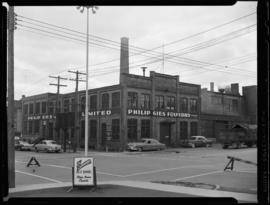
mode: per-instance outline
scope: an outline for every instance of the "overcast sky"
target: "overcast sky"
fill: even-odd
[[[120,37],[128,37],[130,46],[130,73],[142,75],[141,66],[147,66],[146,76],[149,76],[149,71],[153,71],[180,76],[180,81],[197,84],[201,84],[202,88],[210,86],[210,82],[214,82],[216,91],[218,87],[238,83],[241,91],[242,86],[257,85],[257,37],[256,12],[257,2],[239,2],[233,6],[104,6],[100,6],[95,15],[90,12],[89,21],[90,35],[89,54],[89,88],[93,88],[112,85],[119,83],[120,48]],[[75,74],[67,72],[69,70],[85,72],[86,56],[86,45],[85,41],[86,27],[86,12],[80,13],[75,6],[59,7],[15,7],[15,12],[18,16],[18,25],[14,35],[15,75],[15,99],[19,100],[23,94],[27,96],[49,92],[55,93],[57,90],[56,86],[50,86],[49,83],[57,83],[56,79],[49,78],[48,75],[75,78]],[[74,92],[75,88],[75,81],[64,81],[60,82],[68,87],[61,87],[60,93]],[[79,90],[85,90],[85,83],[79,82]],[[157,48],[149,53],[143,51]],[[80,78],[86,78],[82,74]]]

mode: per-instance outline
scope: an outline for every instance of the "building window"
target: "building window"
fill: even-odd
[[[181,121],[180,124],[180,139],[187,139],[188,135],[188,123],[185,121]]]
[[[193,113],[197,113],[198,111],[197,107],[198,109],[197,99],[190,99],[190,112]]]
[[[40,123],[40,121],[39,120],[35,120],[34,123],[34,133],[39,133]]]
[[[137,119],[128,119],[128,140],[131,141],[136,141],[137,139]]]
[[[149,109],[150,107],[150,95],[148,94],[142,94],[141,97],[141,108],[144,109]]]
[[[69,112],[69,99],[65,99],[64,102],[64,106],[63,111],[64,113]]]
[[[150,120],[141,120],[141,138],[150,138]]]
[[[85,96],[82,96],[81,99],[80,108],[81,112],[85,112],[85,103],[86,99]]]
[[[47,109],[47,103],[46,102],[42,102],[41,106],[42,104],[42,108],[41,111],[42,109],[42,114],[46,113]]]
[[[238,100],[234,99],[232,101],[232,108],[233,112],[237,112],[238,110]]]
[[[188,99],[186,98],[180,98],[180,111],[184,113],[187,113],[188,111]]]
[[[113,108],[118,107],[120,107],[120,92],[115,92],[113,93],[112,94],[112,106]]]
[[[217,105],[223,104],[222,103],[222,98],[218,96],[212,96],[211,99],[211,103]]]
[[[71,112],[75,112],[75,99],[73,97],[71,100]]]
[[[164,109],[165,107],[164,100],[164,96],[157,95],[156,97],[155,95],[156,102],[155,107],[156,105],[156,108],[160,109]]]
[[[90,109],[95,110],[97,109],[97,95],[94,95],[90,96]]]
[[[135,92],[128,92],[128,107],[131,108],[137,108],[138,106],[138,94]]]
[[[120,138],[120,120],[118,119],[112,119],[112,139],[117,140],[121,139]]]
[[[95,120],[90,120],[90,127],[89,125],[90,129],[90,134],[89,132],[90,136],[90,139],[96,139],[97,135],[97,121]]]
[[[33,132],[33,121],[28,121],[29,125],[29,134],[32,134]]]
[[[28,114],[28,104],[25,104],[23,107],[24,112],[23,110],[25,116],[26,115]]]
[[[196,136],[198,132],[198,123],[196,122],[191,122],[190,125],[190,135],[192,136]]]
[[[34,110],[33,107],[33,103],[30,103],[29,106],[29,114],[33,114]]]
[[[171,96],[167,97],[167,104],[166,109],[173,110],[175,110],[175,97]]]
[[[40,102],[37,102],[35,105],[35,114],[40,114]]]
[[[23,134],[28,134],[27,127],[27,121],[23,121]]]
[[[54,102],[53,101],[49,101],[48,104],[48,112],[49,114],[53,114],[54,112]]]
[[[102,93],[102,108],[104,109],[109,108],[109,94],[108,93],[104,93],[103,95]]]

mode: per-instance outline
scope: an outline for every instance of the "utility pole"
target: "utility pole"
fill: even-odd
[[[7,112],[8,118],[8,180],[9,188],[14,188],[15,186],[15,161],[14,140],[14,30],[16,29],[15,24],[15,17],[14,8],[13,6],[9,6],[8,17],[8,74],[8,106],[8,114]]]
[[[74,71],[68,71],[68,72],[77,74],[76,75],[76,79],[71,79],[71,78],[68,80],[76,81],[75,94],[75,114],[74,131],[73,144],[73,152],[76,152],[78,147],[79,147],[79,138],[80,116],[79,98],[78,91],[78,85],[79,81],[87,82],[84,80],[80,80],[79,78],[79,74],[84,75],[86,75],[86,73],[82,73],[77,70],[76,72]]]
[[[50,83],[50,85],[57,86],[57,92],[56,107],[56,114],[60,113],[59,99],[60,89],[61,86],[66,87],[68,86],[66,85],[64,85],[60,84],[60,79],[64,80],[68,80],[67,78],[63,78],[59,76],[55,77],[56,76],[50,76],[48,77],[57,79],[57,84]],[[60,138],[60,128],[58,128],[57,137],[58,141]],[[65,149],[65,145],[64,143],[64,147]]]

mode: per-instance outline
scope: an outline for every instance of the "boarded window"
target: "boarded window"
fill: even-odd
[[[23,111],[24,115],[27,115],[28,113],[28,104],[25,104],[23,107]]]
[[[167,102],[166,109],[173,110],[175,110],[175,97],[171,96],[167,97]]]
[[[128,119],[128,140],[131,141],[136,141],[137,139],[137,119]]]
[[[29,114],[33,114],[34,110],[33,107],[33,103],[30,103],[29,106]]]
[[[35,114],[40,114],[40,102],[37,102],[35,105]]]

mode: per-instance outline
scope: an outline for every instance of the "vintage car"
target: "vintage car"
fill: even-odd
[[[164,150],[166,148],[165,144],[160,143],[158,140],[149,138],[142,138],[139,142],[135,142],[129,143],[127,145],[127,150],[132,151],[141,151],[139,152],[146,150]]]
[[[198,147],[211,147],[213,143],[213,141],[203,136],[191,136],[189,139],[185,140],[182,141],[181,144],[182,147],[189,147],[193,148]]]
[[[29,151],[33,151],[34,149],[34,145],[29,143],[25,141],[19,141],[18,144],[19,142],[18,150],[24,151],[23,150]]]
[[[61,145],[57,144],[56,141],[52,140],[43,140],[39,142],[40,143],[35,144],[35,151],[37,152],[41,151],[50,152],[60,152],[62,148],[61,149]]]

